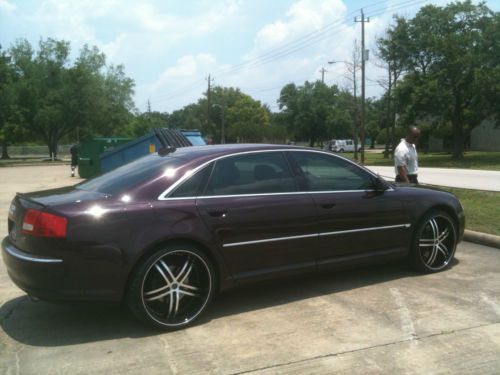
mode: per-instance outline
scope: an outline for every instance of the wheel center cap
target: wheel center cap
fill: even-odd
[[[178,284],[174,284],[176,283],[172,284],[171,288],[173,289],[177,289],[178,288]]]

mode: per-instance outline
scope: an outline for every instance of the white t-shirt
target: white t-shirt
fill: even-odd
[[[406,166],[408,175],[414,175],[418,173],[418,164],[417,153],[415,145],[407,142],[405,139],[401,139],[401,141],[395,150],[394,156],[395,168],[396,175],[399,174],[397,166]]]

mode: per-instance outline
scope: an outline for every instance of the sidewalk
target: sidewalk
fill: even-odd
[[[419,168],[418,179],[420,183],[441,186],[479,190],[494,191],[500,191],[500,171],[491,171],[464,169],[432,168]],[[395,176],[394,167],[378,166],[368,166],[366,167],[379,174],[387,180],[393,181]]]

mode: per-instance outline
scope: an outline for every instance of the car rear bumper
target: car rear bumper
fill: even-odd
[[[2,242],[2,256],[11,280],[20,288],[29,294],[42,299],[65,299],[63,290],[64,286],[64,263],[62,259],[44,257],[27,253],[19,249],[11,243],[7,236]]]

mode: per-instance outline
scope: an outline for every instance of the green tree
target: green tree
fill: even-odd
[[[311,147],[319,141],[334,137],[349,137],[352,133],[352,118],[350,111],[352,108],[352,96],[350,99],[348,93],[341,94],[335,85],[330,87],[319,81],[313,83],[306,81],[303,86],[298,87],[294,84],[288,84],[282,88],[278,101],[279,105],[282,110],[284,119],[288,125],[289,134],[296,139],[307,139]]]
[[[127,132],[131,137],[140,137],[150,132],[152,128],[163,128],[168,127],[170,117],[168,113],[164,113],[156,111],[151,112],[137,113],[132,116]]]
[[[180,129],[196,129],[201,130],[204,136],[212,139],[216,142],[220,141],[222,137],[222,128],[224,123],[225,135],[226,141],[230,142],[243,141],[260,141],[268,137],[270,117],[269,110],[249,96],[243,93],[238,88],[216,86],[211,89],[209,102],[207,94],[195,103],[190,104],[179,110],[174,111],[169,115],[168,122],[168,127]]]
[[[268,111],[262,106],[260,102],[253,99],[249,95],[241,94],[239,98],[231,105],[227,107],[225,116],[226,134],[226,138],[228,142],[258,142],[263,140],[266,136],[269,130],[269,126],[270,120]]]
[[[18,99],[17,83],[18,79],[16,72],[10,62],[10,56],[0,47],[0,144],[2,148],[2,152],[1,159],[9,159],[8,150],[8,145],[22,134],[22,113],[17,103]]]
[[[96,47],[91,49],[86,46],[81,50],[79,56],[72,66],[69,60],[70,50],[70,42],[50,39],[40,41],[36,54],[26,40],[18,40],[10,50],[13,65],[19,77],[18,90],[18,105],[22,110],[27,129],[32,139],[42,139],[48,146],[50,156],[56,157],[58,142],[72,133],[79,134],[83,138],[95,135],[111,135],[124,131],[125,127],[130,121],[130,111],[134,108],[131,96],[133,92],[133,81],[125,76],[123,66],[112,66],[106,67],[104,54],[100,53]]]
[[[423,7],[412,20],[397,18],[396,23],[389,31],[389,38],[380,43],[387,49],[380,54],[388,60],[396,63],[407,72],[395,93],[402,113],[401,122],[407,124],[420,120],[437,125],[451,123],[453,138],[453,158],[458,159],[463,157],[464,143],[473,128],[488,116],[496,115],[498,111],[498,80],[491,85],[491,77],[499,77],[500,53],[498,42],[500,38],[498,13],[492,11],[482,3],[475,5],[469,1],[452,3],[444,7],[431,5]]]
[[[204,124],[206,117],[202,106],[198,103],[194,103],[188,105],[181,109],[173,111],[170,115],[168,119],[168,127],[176,129],[195,129],[202,130],[205,134],[206,132]]]

